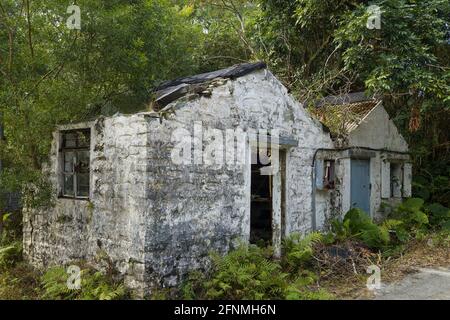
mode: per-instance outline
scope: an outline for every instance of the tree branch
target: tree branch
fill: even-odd
[[[32,30],[31,26],[30,7],[30,0],[26,0],[27,20],[28,34],[28,38],[31,55],[32,58],[34,58],[34,50],[32,40]]]

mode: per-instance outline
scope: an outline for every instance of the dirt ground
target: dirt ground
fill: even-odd
[[[369,290],[366,285],[369,274],[361,274],[361,273],[334,279],[321,283],[321,286],[334,294],[337,299],[375,299],[394,300],[398,299],[402,300],[415,299],[442,299],[446,300],[450,299],[450,245],[447,243],[438,243],[432,238],[419,242],[413,243],[406,249],[404,254],[399,257],[377,261],[373,262],[381,267],[381,289]]]

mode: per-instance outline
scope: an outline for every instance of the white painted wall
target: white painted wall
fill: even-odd
[[[398,130],[381,103],[379,103],[362,121],[360,125],[348,135],[348,145],[354,147],[364,147],[376,149],[383,149],[391,151],[404,152],[408,152],[408,144]],[[371,197],[370,201],[371,215],[375,218],[380,218],[380,207],[383,201],[390,202],[390,161],[401,161],[407,165],[407,171],[411,167],[408,156],[399,154],[379,151],[375,151],[375,157],[370,158],[370,167]],[[344,213],[350,206],[350,188],[345,188],[343,197],[344,209]],[[411,175],[407,175],[404,184],[406,190],[411,190]],[[351,177],[345,178],[349,182]],[[407,191],[404,195],[411,195]]]
[[[362,121],[360,125],[349,134],[348,139],[348,146],[361,146],[379,149],[386,149],[394,151],[408,152],[408,147],[407,143],[398,130],[394,123],[389,117],[389,115],[380,102]]]

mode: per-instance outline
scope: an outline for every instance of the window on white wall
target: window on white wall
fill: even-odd
[[[400,198],[402,197],[403,177],[403,164],[401,163],[391,163],[390,168],[390,197],[393,198]]]
[[[316,176],[316,188],[319,190],[329,190],[335,188],[335,160],[322,160],[318,159],[315,166]]]
[[[335,161],[333,160],[325,160],[324,163],[324,180],[323,182],[325,189],[334,189],[335,187]]]
[[[61,167],[61,195],[64,197],[85,199],[89,197],[90,185],[90,129],[84,129],[82,130],[61,131],[61,138],[60,159]]]

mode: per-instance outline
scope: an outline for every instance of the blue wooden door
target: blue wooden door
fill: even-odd
[[[352,159],[351,162],[351,208],[357,208],[361,209],[370,215],[370,160],[362,160]]]

